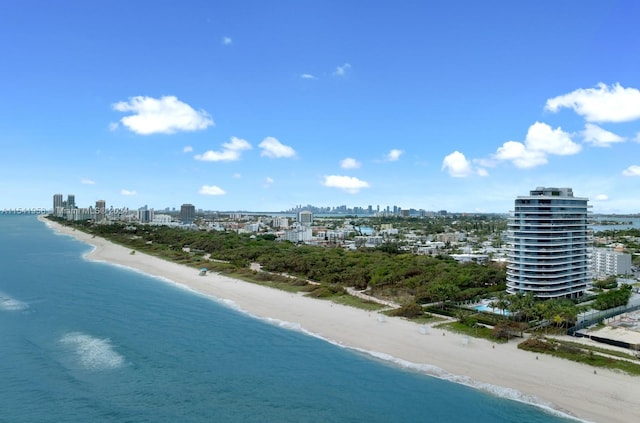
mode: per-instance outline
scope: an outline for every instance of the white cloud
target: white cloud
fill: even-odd
[[[303,79],[317,79],[314,75],[306,73],[302,74],[299,76]]]
[[[346,73],[351,67],[352,66],[348,63],[346,63],[341,66],[337,66],[336,70],[334,71],[333,75],[338,76],[344,76]]]
[[[225,195],[226,193],[224,190],[219,187],[214,185],[210,186],[206,185],[204,185],[199,189],[199,194],[206,195],[210,195],[214,196]]]
[[[270,188],[273,183],[275,182],[273,178],[269,177],[268,176],[265,180],[264,184],[264,188]]]
[[[489,176],[489,174],[487,170],[483,168],[478,168],[476,172],[479,175],[477,176],[485,177]]]
[[[636,165],[632,165],[630,166],[621,173],[626,176],[640,176],[640,166]]]
[[[113,122],[109,123],[109,130],[112,132],[116,131],[119,127],[119,124],[116,122]]]
[[[261,156],[265,156],[271,158],[290,158],[295,156],[296,152],[292,147],[285,145],[279,142],[276,138],[272,137],[266,137],[258,146],[262,149]]]
[[[528,149],[556,155],[572,155],[578,153],[581,149],[580,145],[572,141],[570,135],[562,130],[560,127],[553,129],[547,124],[540,122],[535,122],[529,129],[527,133],[525,143]]]
[[[545,109],[555,112],[564,107],[573,109],[578,114],[582,116],[589,122],[625,122],[640,119],[640,90],[633,88],[624,88],[618,82],[610,87],[603,83],[599,83],[596,88],[578,89],[570,93],[556,97],[547,100]]]
[[[403,153],[403,151],[398,149],[392,149],[385,157],[384,161],[397,161]]]
[[[640,142],[640,132],[638,132],[634,138],[633,141],[638,142]]]
[[[498,148],[494,157],[499,160],[511,160],[518,168],[530,168],[545,164],[548,162],[546,155],[542,152],[533,150],[528,150],[524,144],[516,141],[508,141]]]
[[[595,197],[595,201],[608,201],[608,195],[604,194],[599,194]]]
[[[81,180],[81,184],[88,185],[94,185],[95,183],[95,181],[88,179],[85,178]]]
[[[598,147],[609,147],[613,143],[623,142],[627,140],[620,136],[609,131],[603,129],[595,124],[588,123],[585,125],[585,129],[582,133],[584,141]]]
[[[241,179],[242,177],[243,176],[239,173],[235,173],[231,176],[235,179]]]
[[[441,169],[445,171],[445,168],[452,177],[466,177],[472,174],[473,172],[471,164],[469,160],[468,161],[462,152],[456,151],[448,155],[443,159],[443,163]]]
[[[186,146],[183,148],[183,152],[186,153],[188,153],[193,151],[193,147],[191,146]]]
[[[337,188],[352,194],[358,193],[361,189],[370,187],[368,182],[359,179],[354,177],[335,175],[325,176],[323,185],[327,187]]]
[[[362,164],[360,162],[353,158],[344,158],[340,163],[341,168],[346,169],[356,169],[360,168]]]
[[[138,193],[134,190],[132,190],[122,189],[120,193],[125,196],[133,196],[137,194]]]
[[[250,150],[252,147],[250,143],[243,139],[232,137],[230,142],[222,144],[223,148],[221,151],[215,151],[211,150],[207,151],[203,154],[194,155],[195,160],[206,161],[235,161],[240,160],[241,152],[245,150]]]
[[[578,153],[582,148],[580,145],[572,141],[570,134],[563,131],[560,127],[553,129],[546,123],[536,122],[529,127],[524,143],[516,141],[508,141],[498,148],[493,158],[500,160],[511,160],[518,168],[531,168],[548,163],[548,154],[559,155],[570,155]]]
[[[215,123],[206,111],[202,110],[197,111],[187,104],[180,101],[174,96],[164,96],[159,99],[142,96],[131,97],[128,102],[119,102],[112,105],[113,109],[120,112],[132,112],[133,115],[123,117],[120,122],[130,130],[141,135],[147,135],[160,133],[165,134],[171,134],[181,131],[190,131],[203,130]]]
[[[222,41],[221,41],[223,45],[231,45],[233,41],[231,37],[226,36],[222,38]]]

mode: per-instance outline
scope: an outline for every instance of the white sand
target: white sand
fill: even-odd
[[[447,332],[410,322],[400,318],[382,317],[382,315],[257,285],[214,274],[199,276],[197,270],[138,252],[130,254],[131,249],[120,246],[103,239],[44,220],[59,233],[67,234],[96,247],[87,257],[131,267],[151,275],[163,277],[204,294],[232,301],[241,309],[255,316],[291,323],[338,344],[369,352],[377,352],[381,356],[407,365],[412,364],[423,371],[519,400],[541,404],[587,421],[598,422],[629,422],[640,421],[640,378],[599,368],[595,374],[593,367],[544,355],[518,350],[516,340],[504,345]]]

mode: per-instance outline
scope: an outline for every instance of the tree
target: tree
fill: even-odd
[[[428,286],[427,291],[428,295],[435,301],[440,303],[441,308],[444,308],[446,302],[456,297],[460,290],[456,285],[450,282],[439,282]]]

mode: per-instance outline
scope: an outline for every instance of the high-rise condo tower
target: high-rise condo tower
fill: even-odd
[[[590,256],[592,240],[591,232],[588,226],[588,198],[573,197],[572,188],[556,188],[538,187],[527,196],[516,197],[514,211],[508,222],[507,232],[509,247],[507,266],[507,293],[532,293],[539,299],[560,298],[577,298],[585,292],[591,281],[591,273]]]

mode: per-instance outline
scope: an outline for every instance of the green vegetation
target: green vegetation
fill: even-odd
[[[599,290],[608,289],[613,289],[617,287],[618,285],[617,278],[618,277],[614,275],[602,280],[594,281],[592,285],[593,285],[593,287]]]
[[[605,310],[617,307],[626,305],[631,297],[632,293],[631,286],[626,285],[619,289],[614,289],[604,292],[600,293],[593,302],[592,307],[598,310]]]
[[[404,317],[409,319],[413,319],[422,316],[424,313],[423,307],[421,305],[414,302],[412,302],[404,305],[397,309],[393,310],[389,313],[391,316],[395,316]]]
[[[338,287],[354,287],[358,289],[368,289],[371,295],[401,302],[408,300],[419,303],[469,300],[489,293],[503,290],[505,286],[505,272],[502,267],[491,264],[486,265],[475,263],[460,264],[448,256],[428,257],[400,251],[394,248],[390,251],[370,250],[345,251],[341,248],[331,248],[302,245],[298,246],[286,241],[279,241],[268,235],[252,236],[238,233],[183,229],[157,226],[125,224],[93,225],[89,222],[72,222],[62,221],[63,224],[70,225],[138,251],[155,255],[165,259],[199,268],[205,265],[215,271],[221,271],[203,256],[226,263],[225,272],[234,269],[247,269],[250,263],[258,262],[266,272],[292,275],[301,279],[319,282],[327,289]],[[488,220],[486,224],[476,223],[488,233],[496,229],[497,223]],[[332,294],[326,291],[313,294],[321,297]],[[243,274],[244,279],[255,279],[257,275]],[[410,224],[413,219],[406,219],[405,224]]]
[[[457,321],[453,322],[449,322],[440,324],[435,326],[435,328],[443,329],[477,338],[481,338],[490,340],[494,342],[501,343],[507,342],[507,339],[498,339],[494,338],[491,328],[477,324],[470,326],[467,324]]]
[[[597,367],[619,370],[632,375],[640,375],[640,364],[622,359],[617,359],[597,353],[593,349],[589,349],[582,345],[555,340],[542,337],[532,337],[519,344],[518,348],[528,351],[547,354]]]

